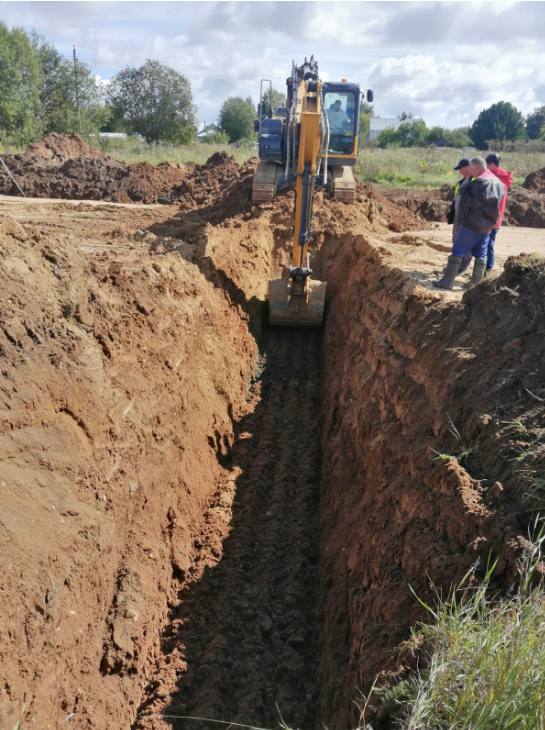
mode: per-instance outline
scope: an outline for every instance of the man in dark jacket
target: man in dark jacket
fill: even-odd
[[[459,189],[460,204],[459,211],[460,229],[454,242],[447,266],[441,279],[431,283],[438,288],[452,289],[463,258],[469,251],[475,258],[472,279],[466,286],[471,286],[481,281],[485,271],[488,236],[497,223],[500,211],[500,203],[505,194],[505,188],[498,178],[486,169],[485,160],[478,155],[470,160],[471,175],[473,179]]]
[[[455,171],[459,171],[463,178],[455,184],[454,194],[454,198],[450,209],[447,215],[443,216],[441,221],[453,226],[452,237],[453,243],[460,229],[459,210],[460,199],[459,192],[461,186],[467,184],[472,178],[468,158],[462,158],[454,169]],[[471,252],[463,258],[458,274],[459,275],[463,274],[468,269],[471,262]]]

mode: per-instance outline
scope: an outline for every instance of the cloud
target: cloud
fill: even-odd
[[[125,65],[139,65],[150,56],[185,74],[191,82],[199,120],[215,120],[222,103],[228,95],[251,96],[257,103],[260,77],[273,79],[274,86],[283,91],[293,60],[299,62],[314,53],[325,79],[349,78],[375,90],[375,111],[382,116],[396,116],[404,110],[425,118],[428,123],[454,127],[471,123],[481,109],[498,100],[512,101],[526,114],[545,99],[545,43],[542,30],[545,25],[545,3],[483,2],[363,2],[312,2],[140,2],[129,5],[123,2],[0,2],[0,21],[40,31],[64,53],[71,54],[71,44],[100,77],[107,80]]]

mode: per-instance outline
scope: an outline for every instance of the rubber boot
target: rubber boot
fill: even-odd
[[[472,275],[470,280],[461,285],[465,290],[479,283],[483,279],[485,271],[486,263],[486,259],[482,258],[476,258],[474,264]]]
[[[454,285],[454,282],[462,261],[462,257],[451,256],[448,259],[448,264],[444,271],[442,278],[431,283],[435,287],[445,289],[452,289]]]

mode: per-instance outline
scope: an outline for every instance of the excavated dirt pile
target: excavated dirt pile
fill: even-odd
[[[524,181],[522,185],[527,190],[536,192],[541,194],[545,194],[545,167],[529,174]]]
[[[539,186],[543,184],[543,171],[538,171],[529,175],[522,186],[514,185],[509,189],[504,218],[504,224],[514,226],[545,228],[545,188]],[[406,207],[414,214],[427,221],[439,221],[449,210],[453,196],[453,187],[449,185],[444,186],[439,190],[422,190],[381,186],[374,186],[384,197],[400,206]]]
[[[240,169],[234,159],[225,153],[216,153],[203,165],[174,165],[166,161],[155,166],[146,161],[128,165],[113,158],[81,140],[77,134],[65,135],[50,133],[38,143],[30,146],[24,154],[7,155],[3,158],[27,196],[38,197],[119,202],[168,203],[181,201],[188,210],[213,199],[240,176]],[[0,194],[19,195],[18,191],[3,169],[0,175]]]
[[[282,194],[269,206],[250,205],[252,163],[240,169],[222,157],[208,163],[191,180],[190,206],[118,208],[106,204],[16,203],[0,209],[0,496],[0,726],[12,728],[23,713],[23,724],[56,727],[69,720],[81,728],[127,727],[162,730],[177,724],[159,715],[190,715],[273,728],[280,712],[288,726],[342,728],[355,721],[353,700],[391,663],[385,652],[407,637],[420,612],[408,584],[424,599],[430,597],[426,575],[445,591],[489,551],[499,558],[495,579],[499,588],[509,584],[527,529],[524,476],[513,472],[513,458],[532,438],[511,428],[518,421],[532,435],[545,418],[542,337],[544,264],[531,258],[513,260],[502,277],[466,294],[463,303],[448,304],[422,288],[398,266],[410,243],[392,244],[390,230],[419,227],[417,217],[360,189],[353,207],[318,195],[314,220],[313,267],[317,277],[329,281],[325,331],[268,330],[263,321],[268,276],[287,265],[293,193]],[[529,457],[532,474],[541,471],[537,454]],[[458,458],[435,459],[436,451]]]

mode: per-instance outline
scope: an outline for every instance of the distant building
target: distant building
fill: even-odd
[[[449,147],[448,141],[444,139],[442,134],[440,134],[439,138],[436,139],[434,143],[433,143],[435,147],[440,148],[444,148]]]
[[[198,140],[211,135],[215,134],[220,131],[218,126],[212,122],[211,124],[205,125],[203,124],[201,129],[197,132],[196,139]]]
[[[104,132],[99,132],[99,138],[104,140],[121,139],[127,139],[127,135],[126,133]]]
[[[370,121],[369,134],[369,141],[376,139],[380,132],[386,129],[398,129],[400,124],[400,120],[396,118],[383,118],[371,117]]]

